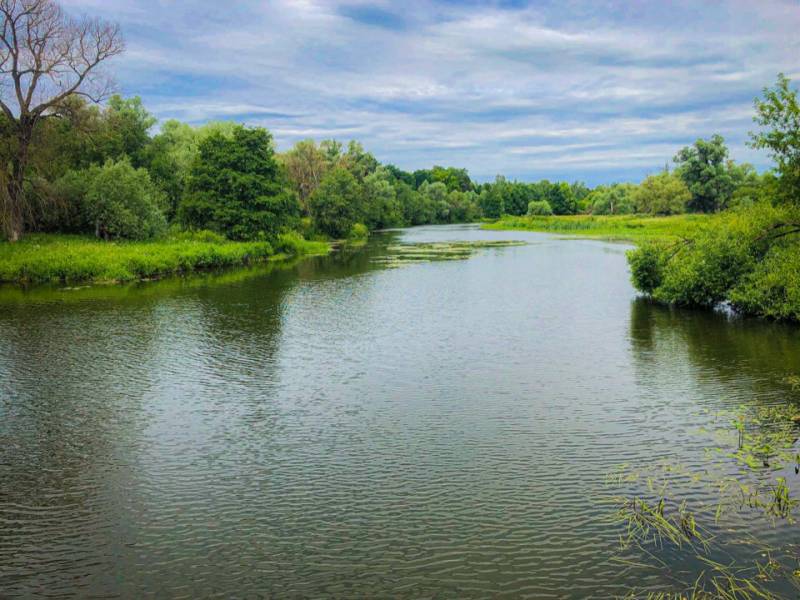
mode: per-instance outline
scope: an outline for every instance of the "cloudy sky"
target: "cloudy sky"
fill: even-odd
[[[800,81],[800,0],[556,0],[524,1],[424,0],[384,1],[349,0],[65,0],[71,12],[98,15],[121,22],[129,49],[113,66],[122,93],[141,96],[154,115],[197,123],[215,119],[232,119],[270,128],[281,150],[302,138],[358,139],[381,160],[411,170],[437,164],[467,167],[475,179],[486,180],[498,173],[526,180],[544,178],[601,182],[635,180],[662,167],[682,145],[718,132],[727,138],[734,158],[766,168],[768,159],[744,146],[752,126],[752,99],[782,71]]]

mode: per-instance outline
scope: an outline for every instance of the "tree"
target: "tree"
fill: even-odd
[[[109,161],[102,167],[94,167],[83,175],[89,186],[84,200],[86,217],[95,229],[95,235],[106,239],[113,238],[146,239],[156,236],[166,229],[166,220],[162,210],[163,196],[151,182],[148,172],[144,169],[134,169],[127,158],[117,162]]]
[[[529,203],[527,213],[528,216],[551,216],[553,213],[552,209],[547,201],[543,200],[538,201],[534,200]]]
[[[302,206],[305,212],[308,212],[307,200],[319,185],[329,167],[329,163],[324,152],[318,147],[314,141],[309,139],[297,142],[293,148],[284,154],[282,158],[290,180],[298,194]]]
[[[230,140],[217,131],[200,143],[199,150],[187,184],[187,194],[180,204],[179,215],[184,224],[190,227],[214,230],[236,240],[271,239],[297,224],[300,209],[296,194],[289,188],[284,173],[276,159],[271,134],[263,128],[247,128],[237,125]]]
[[[564,181],[560,183],[551,184],[546,198],[552,209],[554,214],[559,215],[569,215],[577,213],[577,201],[570,185]]]
[[[797,90],[789,89],[790,80],[781,73],[774,88],[764,88],[764,99],[755,99],[756,116],[753,120],[766,130],[756,133],[751,133],[751,146],[758,149],[767,149],[777,164],[781,189],[787,197],[796,203],[800,203],[800,103]]]
[[[691,199],[688,204],[688,209],[693,212],[716,212],[725,208],[733,192],[734,184],[727,162],[728,150],[721,135],[714,135],[708,140],[698,139],[693,146],[686,147],[679,151],[673,160],[679,165],[677,172],[683,180],[691,193]]]
[[[6,237],[16,242],[23,233],[26,204],[24,186],[30,159],[30,146],[35,131],[40,123],[47,118],[57,116],[63,103],[72,96],[83,96],[97,102],[108,94],[109,81],[97,68],[101,63],[122,52],[124,46],[118,25],[94,19],[75,20],[66,15],[54,0],[0,0],[0,11],[3,21],[0,37],[0,79],[5,90],[0,89],[0,107],[9,125],[13,147],[8,167],[3,171],[4,189],[1,218]]]
[[[371,229],[380,229],[399,225],[402,220],[401,210],[397,200],[395,189],[391,182],[392,177],[388,170],[380,166],[376,171],[366,176],[363,182],[362,190],[365,215],[360,219]]]
[[[342,239],[348,235],[362,213],[360,205],[361,190],[358,182],[351,172],[342,167],[337,167],[328,172],[309,199],[309,207],[316,226],[322,232],[334,238]]]
[[[503,188],[507,185],[505,178],[498,175],[493,184],[485,186],[479,196],[478,201],[483,217],[497,219],[502,215],[505,209]]]
[[[158,121],[144,107],[140,97],[136,97],[125,99],[115,94],[109,98],[106,110],[104,114],[105,135],[98,145],[97,151],[101,162],[108,159],[119,160],[127,156],[134,167],[144,166],[146,162],[146,148],[151,143],[150,130]]]
[[[601,185],[594,189],[587,198],[588,204],[592,214],[600,215],[629,214],[635,212],[635,207],[633,199],[633,193],[636,188],[634,184],[614,184],[609,186]]]
[[[632,193],[632,199],[637,212],[659,215],[667,215],[685,213],[687,204],[692,198],[691,193],[684,182],[677,176],[666,171],[655,175],[648,176]]]

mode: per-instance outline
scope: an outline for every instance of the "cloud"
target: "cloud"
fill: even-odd
[[[281,149],[304,137],[356,137],[382,160],[411,170],[437,163],[464,166],[480,180],[502,173],[522,178],[580,178],[593,183],[640,176],[662,167],[681,146],[717,132],[727,137],[734,157],[767,167],[767,159],[744,146],[752,123],[752,99],[781,72],[798,75],[800,7],[795,0],[695,2],[564,0],[474,2],[451,0],[368,1],[364,0],[283,0],[225,3],[202,0],[169,1],[67,0],[67,9],[120,20],[128,40],[128,52],[114,66],[125,94],[139,94],[160,119],[179,118],[197,123],[210,119],[234,119],[271,128]]]

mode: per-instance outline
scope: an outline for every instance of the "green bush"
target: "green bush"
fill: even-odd
[[[166,231],[166,220],[162,209],[163,197],[153,185],[146,169],[134,169],[126,159],[118,162],[108,161],[103,167],[91,169],[88,174],[89,182],[85,198],[85,209],[87,220],[94,225],[96,236],[105,238],[144,239],[150,239]]]
[[[355,223],[352,227],[348,235],[348,239],[352,241],[352,240],[359,241],[367,239],[369,236],[369,230],[365,224],[361,223]]]
[[[659,301],[677,305],[710,307],[726,301],[741,313],[797,321],[800,317],[800,209],[789,207],[774,207],[764,203],[751,208],[721,215],[685,239],[671,243],[648,243],[629,253],[629,262],[635,287]]]
[[[528,206],[527,211],[528,216],[551,216],[553,213],[552,209],[549,203],[545,199],[540,201],[533,201],[529,202]]]

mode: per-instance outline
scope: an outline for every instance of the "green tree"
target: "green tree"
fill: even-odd
[[[97,145],[98,160],[103,161],[110,159],[117,161],[127,156],[134,167],[146,166],[146,149],[151,140],[149,131],[158,121],[144,107],[140,97],[136,97],[125,99],[118,95],[114,95],[109,98],[106,109],[103,114],[104,126],[104,132]]]
[[[307,214],[308,210],[307,202],[310,196],[319,185],[330,166],[324,151],[319,148],[313,140],[308,139],[297,142],[292,149],[285,153],[282,157],[290,181],[297,192],[303,209]]]
[[[364,210],[365,210],[364,221],[370,229],[380,229],[399,225],[402,221],[401,209],[397,201],[395,189],[391,182],[392,178],[391,173],[383,167],[379,167],[378,169],[364,178],[362,189]]]
[[[336,167],[327,173],[317,188],[309,198],[309,208],[316,227],[323,233],[337,239],[345,238],[363,213],[360,203],[362,192],[360,184],[350,171],[342,167]]]
[[[629,214],[635,212],[635,204],[633,199],[633,195],[637,186],[627,183],[623,184],[602,185],[595,188],[587,198],[588,206],[591,210],[591,214],[602,215]]]
[[[576,214],[577,210],[577,202],[572,189],[568,183],[562,182],[550,185],[546,198],[552,209],[554,214],[559,215],[567,215]]]
[[[790,80],[781,73],[774,88],[764,88],[764,99],[756,99],[755,103],[756,113],[755,122],[764,129],[760,132],[751,134],[751,146],[758,149],[767,149],[777,164],[777,170],[780,176],[780,187],[784,197],[796,203],[800,203],[800,101],[798,101],[798,91],[790,88]]]
[[[118,162],[108,161],[101,167],[93,167],[81,175],[87,183],[84,201],[86,220],[94,226],[96,237],[107,238],[150,239],[166,230],[166,220],[162,210],[163,196],[151,182],[148,172],[144,169],[135,169],[126,158]]]
[[[507,185],[504,177],[498,175],[493,184],[489,184],[484,187],[479,196],[478,201],[481,211],[484,217],[492,219],[497,219],[505,212],[504,201],[504,186]]]
[[[632,193],[632,200],[637,212],[658,215],[667,215],[685,213],[688,202],[692,199],[691,193],[681,178],[674,174],[664,171],[656,175],[648,176]]]
[[[452,167],[447,168],[439,166],[434,166],[429,173],[427,180],[434,183],[439,182],[445,184],[449,192],[452,191],[460,191],[465,192],[473,189],[473,185],[466,169],[460,169]]]
[[[528,216],[551,216],[553,213],[552,209],[547,201],[543,200],[534,200],[529,203],[527,213]]]
[[[296,195],[288,186],[285,175],[275,157],[271,134],[263,128],[247,128],[237,125],[230,139],[217,131],[201,142],[187,185],[187,193],[180,205],[179,211],[182,222],[189,227],[214,230],[236,240],[275,239],[280,233],[297,226],[300,208]]]
[[[676,154],[674,161],[679,165],[677,172],[683,180],[691,193],[691,199],[688,204],[688,209],[692,212],[716,212],[726,208],[734,189],[734,181],[727,164],[728,150],[721,135],[714,135],[708,140],[698,139],[693,146],[685,147]]]

